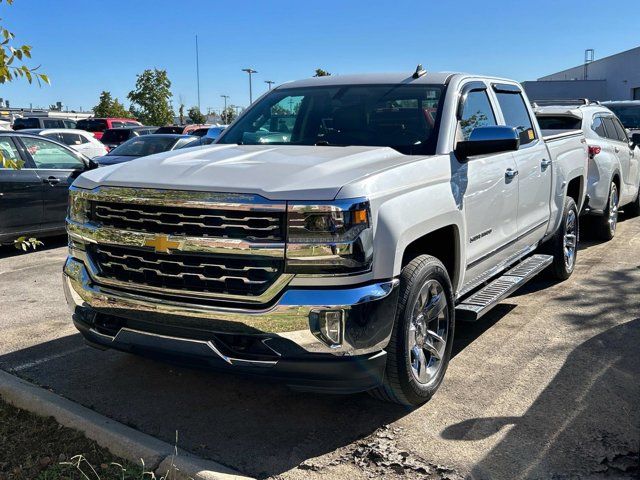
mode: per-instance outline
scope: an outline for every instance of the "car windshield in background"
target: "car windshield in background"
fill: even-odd
[[[106,130],[101,140],[104,143],[108,143],[112,142],[115,143],[122,142],[128,139],[131,135],[131,131],[127,129],[123,129],[119,130]]]
[[[162,126],[155,131],[155,133],[162,134],[182,134],[184,127],[180,126]]]
[[[606,106],[615,113],[625,128],[640,129],[640,105],[617,105],[607,104]]]
[[[217,143],[254,145],[267,144],[337,146],[388,146],[408,155],[435,153],[438,127],[444,89],[442,85],[346,85],[342,86],[315,87],[275,90],[253,106],[235,125],[226,129]]]
[[[160,137],[144,136],[142,137],[136,137],[131,139],[109,152],[108,156],[145,156],[167,151],[172,148],[176,141],[176,137]]]
[[[539,115],[537,119],[541,129],[558,130],[566,130],[581,129],[582,119],[573,116],[565,115],[559,115],[555,116],[551,115]]]
[[[77,122],[76,128],[84,130],[91,132],[104,132],[107,128],[107,122],[104,120],[86,119],[88,120],[81,120]]]

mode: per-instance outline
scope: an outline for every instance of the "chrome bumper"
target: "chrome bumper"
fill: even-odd
[[[226,334],[257,335],[267,338],[286,339],[307,353],[327,353],[337,356],[365,355],[381,351],[388,345],[395,317],[398,279],[351,288],[333,289],[286,289],[274,304],[264,309],[241,309],[182,302],[174,297],[170,300],[158,299],[133,292],[95,283],[83,261],[70,256],[64,265],[64,288],[67,302],[74,312],[85,311],[144,322],[148,325],[168,325],[179,330]],[[226,358],[215,351],[215,346],[209,342],[188,338],[188,334],[176,336],[168,336],[123,327],[116,335],[106,335],[87,325],[88,332],[104,346],[109,347],[111,341],[116,349],[118,342],[143,343],[151,336],[170,350],[172,341],[178,353],[184,346],[184,342],[188,342],[190,347],[215,353],[229,364],[246,362],[241,358]],[[308,315],[317,308],[341,309],[346,312],[341,345],[327,345],[313,334]]]

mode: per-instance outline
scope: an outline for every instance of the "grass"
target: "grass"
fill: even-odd
[[[155,479],[154,473],[144,471],[144,465],[134,465],[113,455],[107,450],[77,431],[60,425],[51,417],[45,418],[11,406],[0,399],[0,480],[117,480],[130,480]]]

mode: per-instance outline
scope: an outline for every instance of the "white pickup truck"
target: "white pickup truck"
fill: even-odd
[[[75,324],[90,344],[215,368],[281,379],[294,388],[343,393],[369,390],[382,399],[414,406],[428,400],[441,383],[451,354],[455,320],[475,320],[544,268],[558,279],[567,279],[575,268],[579,213],[585,198],[587,147],[583,134],[577,130],[544,139],[520,84],[510,80],[465,74],[427,73],[418,68],[415,73],[323,77],[283,84],[258,100],[210,146],[160,154],[82,174],[73,184],[67,224],[71,249],[64,268],[65,291]]]

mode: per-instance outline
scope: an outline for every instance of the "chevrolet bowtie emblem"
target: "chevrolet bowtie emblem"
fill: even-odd
[[[168,253],[172,249],[181,249],[181,242],[177,241],[171,241],[168,236],[164,235],[159,235],[154,238],[145,240],[145,246],[154,248],[156,253]]]

